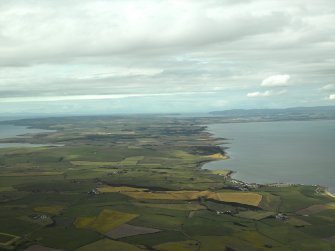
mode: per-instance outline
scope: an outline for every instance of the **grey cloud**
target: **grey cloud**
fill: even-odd
[[[257,91],[262,80],[273,75],[286,74],[291,77],[288,93],[295,95],[303,95],[295,87],[306,90],[305,95],[323,102],[324,95],[316,96],[311,90],[319,89],[327,83],[333,83],[335,78],[335,25],[335,4],[333,0],[285,0],[281,1],[269,0],[240,1],[226,0],[194,1],[119,0],[115,1],[99,0],[52,1],[48,0],[13,0],[0,2],[0,97],[20,97],[76,95],[109,95],[138,93],[203,92],[217,90],[221,99],[214,104],[221,104],[223,99],[230,100],[224,104],[243,102],[245,94]],[[227,89],[236,92],[233,96],[224,96]],[[279,96],[288,103],[289,95]],[[292,103],[299,99],[295,97]]]
[[[15,61],[31,63],[46,62],[52,62],[63,59],[70,59],[76,57],[118,55],[156,50],[165,51],[169,54],[178,48],[189,48],[242,39],[243,37],[277,31],[290,23],[291,17],[283,12],[271,11],[261,15],[250,13],[246,11],[232,15],[219,4],[206,6],[188,1],[184,1],[189,5],[178,4],[174,6],[167,1],[132,1],[133,7],[128,7],[120,1],[100,1],[75,1],[68,5],[68,1],[56,3],[35,1],[39,4],[26,3],[19,1],[12,1],[15,3],[2,8],[0,22],[2,38],[0,42],[1,63],[13,65]],[[209,14],[211,10],[215,14]],[[126,15],[121,14],[126,11]]]

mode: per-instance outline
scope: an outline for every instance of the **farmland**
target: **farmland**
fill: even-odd
[[[297,185],[286,186],[246,185],[231,178],[229,170],[217,171],[204,170],[200,167],[207,162],[228,158],[223,148],[218,146],[223,142],[206,131],[205,125],[218,119],[152,116],[113,116],[52,118],[21,120],[10,123],[54,130],[27,137],[8,139],[1,141],[46,144],[54,144],[50,147],[18,148],[0,148],[0,250],[30,250],[36,246],[42,251],[44,247],[62,250],[155,250],[164,251],[193,250],[197,251],[246,250],[334,250],[335,224],[334,198],[326,195],[321,187]]]
[[[235,203],[245,205],[258,206],[262,198],[262,196],[258,194],[249,192],[246,193],[242,192],[221,192],[199,191],[180,191],[158,192],[154,193],[150,192],[138,192],[126,191],[122,193],[128,196],[132,197],[136,199],[161,200],[177,200],[188,201],[197,200],[201,198],[205,198],[214,200],[220,202]]]

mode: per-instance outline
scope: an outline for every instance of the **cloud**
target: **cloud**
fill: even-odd
[[[335,94],[331,94],[331,96],[330,94],[328,99],[331,100],[335,100]]]
[[[267,90],[263,92],[256,91],[258,92],[252,92],[247,94],[247,97],[267,97],[272,96],[281,95],[287,92],[286,90],[275,91],[269,90]]]
[[[44,102],[65,101],[69,101],[92,100],[96,100],[117,99],[121,99],[133,97],[141,97],[164,96],[171,96],[186,95],[199,94],[199,92],[185,92],[183,93],[164,93],[156,94],[158,93],[153,94],[147,93],[149,94],[125,94],[103,95],[78,95],[56,96],[49,96],[43,97],[39,96],[35,97],[16,97],[4,98],[0,98],[0,103],[10,103],[33,102]],[[201,93],[204,94],[211,94],[211,92],[207,92],[205,93]]]
[[[2,37],[0,44],[0,50],[3,58],[7,59],[8,63],[31,62],[49,62],[55,60],[67,60],[80,57],[105,56],[122,55],[132,53],[146,53],[157,50],[164,50],[169,51],[179,48],[185,49],[208,45],[215,43],[235,41],[249,36],[269,33],[281,29],[290,22],[291,17],[280,11],[261,13],[254,11],[250,14],[246,7],[237,12],[235,5],[214,3],[203,3],[199,1],[187,1],[123,0],[110,1],[100,0],[65,1],[60,0],[57,4],[48,1],[36,0],[33,5],[29,1],[25,2],[13,0],[13,4],[7,4],[2,8],[0,22],[6,24],[2,26]]]
[[[275,75],[268,77],[262,81],[261,86],[266,87],[283,87],[288,85],[288,82],[290,78],[290,75],[285,74],[283,75]]]
[[[266,99],[248,99],[245,95],[251,89],[249,97],[265,97],[277,95],[274,91],[278,87],[288,86],[291,77],[294,81],[294,86],[290,87],[290,94],[273,100],[272,106],[299,105],[301,100],[309,100],[309,104],[322,105],[332,104],[330,100],[315,101],[315,90],[320,90],[325,83],[334,83],[335,79],[334,71],[335,31],[335,0],[293,0],[289,1],[265,0],[211,0],[207,1],[195,0],[112,0],[57,0],[13,0],[0,2],[0,98],[15,101],[7,104],[8,109],[28,109],[23,102],[25,98],[37,106],[38,102],[32,101],[42,99],[45,105],[57,98],[74,103],[84,97],[110,95],[106,102],[114,95],[133,95],[199,92],[198,99],[202,93],[214,92],[218,94],[216,99],[206,100],[201,104],[210,109],[210,104],[220,104],[221,100],[229,100],[227,106],[241,103],[256,107],[269,105]],[[329,96],[332,86],[322,89]],[[131,100],[148,99],[144,96],[136,96]],[[187,105],[181,101],[184,96],[179,97],[180,106]],[[113,101],[128,101],[125,97]],[[142,111],[141,104],[133,105]],[[0,112],[4,111],[4,102]],[[261,83],[262,89],[257,89]]]
[[[137,94],[128,94],[122,95],[118,94],[120,95],[87,95],[57,96],[51,96],[43,97],[39,96],[35,97],[18,97],[4,98],[0,98],[0,103],[11,103],[30,102],[43,102],[64,101],[68,101],[89,100],[93,100],[114,99],[119,99],[131,97],[149,96],[151,95]]]
[[[325,91],[334,91],[335,89],[335,84],[327,84],[329,85],[325,85],[320,88],[320,90]]]

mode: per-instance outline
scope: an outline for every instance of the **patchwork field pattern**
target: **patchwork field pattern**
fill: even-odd
[[[14,143],[51,144],[58,147],[14,148],[0,148],[0,250],[50,251],[54,250],[71,251],[75,250],[84,251],[150,251],[256,251],[335,250],[335,201],[319,186],[291,185],[260,185],[234,180],[230,170],[211,171],[202,169],[203,164],[210,161],[226,159],[222,139],[216,139],[205,129],[207,124],[224,122],[218,117],[203,118],[175,116],[145,115],[121,116],[72,117],[31,119],[9,122],[13,124],[53,130],[42,134],[3,140]]]

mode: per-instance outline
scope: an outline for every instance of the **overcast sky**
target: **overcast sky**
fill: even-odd
[[[0,2],[0,113],[59,113],[176,112],[202,112],[235,108],[263,108],[326,105],[335,105],[335,0],[136,0],[135,0],[13,0]]]

